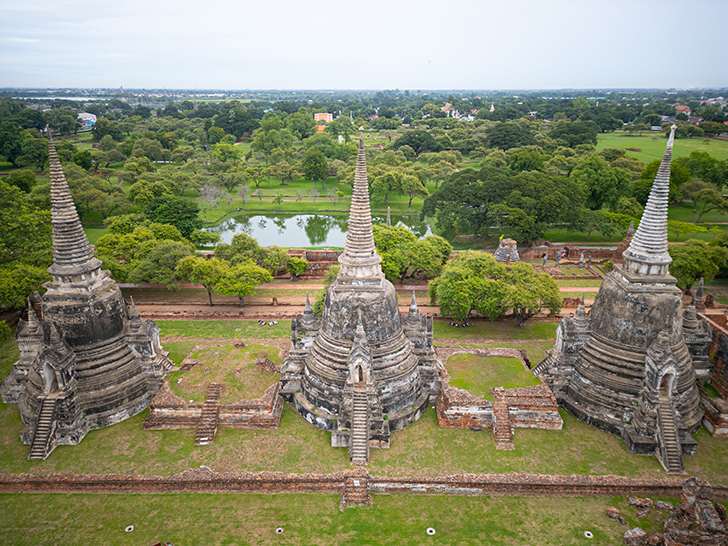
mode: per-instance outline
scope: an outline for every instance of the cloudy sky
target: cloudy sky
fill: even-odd
[[[0,9],[0,87],[80,87],[268,89],[484,89],[675,87],[728,87],[728,59],[725,32],[728,15],[728,0],[453,0],[436,2],[425,0],[350,1],[344,0],[175,0],[1,0]]]

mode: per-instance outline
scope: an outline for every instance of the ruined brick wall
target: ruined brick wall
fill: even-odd
[[[509,415],[512,426],[518,428],[533,428],[551,430],[562,430],[563,422],[558,412],[558,403],[549,387],[542,385],[508,389],[504,390],[504,397],[509,409]]]
[[[218,419],[218,426],[223,427],[260,430],[277,429],[281,418],[283,407],[283,401],[279,394],[280,383],[276,382],[267,389],[262,398],[241,401],[233,404],[219,406]]]
[[[348,478],[368,479],[370,491],[383,494],[404,493],[414,494],[497,495],[607,496],[642,494],[667,497],[678,497],[682,494],[683,481],[674,479],[639,479],[607,475],[596,476],[584,475],[565,476],[518,473],[496,474],[468,474],[437,477],[412,476],[396,477],[375,477],[361,469],[324,474],[291,474],[279,472],[237,472],[217,473],[204,467],[168,476],[113,475],[81,475],[69,473],[56,473],[48,475],[24,474],[0,474],[0,492],[97,493],[112,493],[131,492],[135,493],[194,492],[211,493],[234,492],[265,493],[302,493],[306,492],[343,493]],[[712,491],[716,499],[728,500],[728,486],[713,486]]]

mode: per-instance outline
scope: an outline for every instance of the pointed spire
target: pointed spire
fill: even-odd
[[[307,291],[306,298],[306,303],[303,315],[302,326],[307,329],[310,329],[314,327],[315,320],[314,311],[309,299],[309,295]]]
[[[129,309],[130,326],[132,330],[138,330],[142,325],[142,320],[140,314],[137,309],[133,300],[133,296],[130,296],[130,311]]]
[[[697,331],[698,327],[697,315],[696,310],[696,296],[693,297],[690,303],[686,308],[683,314],[683,329],[684,333],[688,333],[692,332]]]
[[[701,277],[695,294],[695,299],[699,300],[704,298],[704,279],[705,278]]]
[[[37,315],[29,297],[27,300],[28,304],[28,310],[27,327],[29,333],[34,333],[38,331],[40,327],[40,323],[38,320]]]
[[[627,236],[632,237],[634,234],[635,229],[634,226],[634,221],[633,218],[630,222],[627,234]]]
[[[574,324],[578,329],[582,330],[586,330],[588,327],[588,319],[585,307],[585,293],[583,292],[581,300],[579,305],[575,313],[573,318]]]
[[[53,276],[74,275],[80,275],[100,268],[101,262],[94,257],[94,250],[90,245],[81,225],[73,200],[54,146],[51,131],[47,128],[49,147],[52,223],[53,257],[53,263],[48,270]]]
[[[420,324],[420,317],[415,295],[415,291],[413,288],[411,302],[407,319],[407,322],[411,325],[415,326]]]
[[[651,192],[639,225],[628,249],[623,254],[624,262],[622,268],[630,273],[645,277],[664,277],[669,275],[668,267],[672,260],[667,249],[667,212],[672,152],[676,126],[673,125],[663,158],[652,186]]]
[[[60,346],[63,342],[62,338],[56,326],[55,322],[51,322],[50,327],[49,343],[53,348]]]
[[[387,216],[386,223],[387,226],[391,227],[391,208],[392,207],[388,206]]]
[[[363,139],[363,128],[360,128],[360,135],[358,153],[355,174],[354,188],[352,196],[348,231],[344,250],[338,259],[341,266],[338,279],[374,279],[378,280],[382,279],[381,266],[381,258],[376,252],[374,244],[366,166],[366,162]]]

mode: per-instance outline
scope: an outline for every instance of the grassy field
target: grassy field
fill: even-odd
[[[173,394],[197,402],[205,402],[208,383],[217,382],[223,385],[219,400],[223,404],[261,397],[269,386],[278,381],[279,375],[262,370],[255,362],[256,358],[265,356],[276,365],[282,364],[282,359],[278,355],[278,349],[274,347],[266,347],[258,345],[248,345],[242,349],[231,346],[212,347],[198,351],[192,357],[201,361],[189,371],[171,372],[167,377]]]
[[[435,339],[442,338],[463,340],[470,339],[474,340],[497,339],[511,340],[530,339],[549,339],[554,338],[557,324],[553,322],[527,321],[524,326],[519,328],[513,320],[492,322],[486,321],[471,322],[472,326],[467,328],[449,326],[449,322],[435,321],[433,327]]]
[[[472,394],[483,397],[487,400],[493,400],[490,391],[490,387],[498,387],[513,388],[540,384],[539,380],[526,370],[520,360],[515,358],[502,358],[468,354],[457,354],[450,357],[446,364],[447,371],[451,378],[450,385],[458,388],[465,389]]]
[[[394,495],[373,495],[373,507],[339,510],[339,496],[323,494],[275,495],[241,494],[103,495],[79,494],[0,494],[0,542],[19,546],[43,544],[67,544],[144,545],[159,541],[189,546],[280,544],[285,545],[360,545],[391,544],[419,546],[423,544],[474,545],[607,545],[622,544],[625,527],[603,515],[607,507],[616,506],[628,521],[630,528],[638,525],[651,534],[661,531],[664,514],[653,509],[645,518],[638,518],[625,497],[477,497]],[[428,527],[436,529],[435,537],[425,534]],[[583,531],[592,531],[594,538],[586,539]],[[123,532],[127,525],[135,525],[131,533]],[[676,503],[678,499],[652,498]],[[280,535],[274,531],[279,527],[284,529]]]
[[[598,138],[597,150],[600,151],[606,148],[640,148],[641,152],[627,151],[627,155],[648,163],[656,159],[662,159],[667,144],[667,140],[664,133],[652,134],[646,134],[639,136],[631,136],[627,133],[622,131],[616,131],[612,133],[599,133]],[[709,153],[718,160],[728,160],[728,141],[722,141],[704,138],[682,138],[674,141],[672,158],[687,156],[693,151],[699,151]]]

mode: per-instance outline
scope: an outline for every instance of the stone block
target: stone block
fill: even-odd
[[[626,546],[646,546],[648,543],[648,536],[646,532],[639,527],[635,527],[635,528],[627,530],[624,534],[624,541]]]

